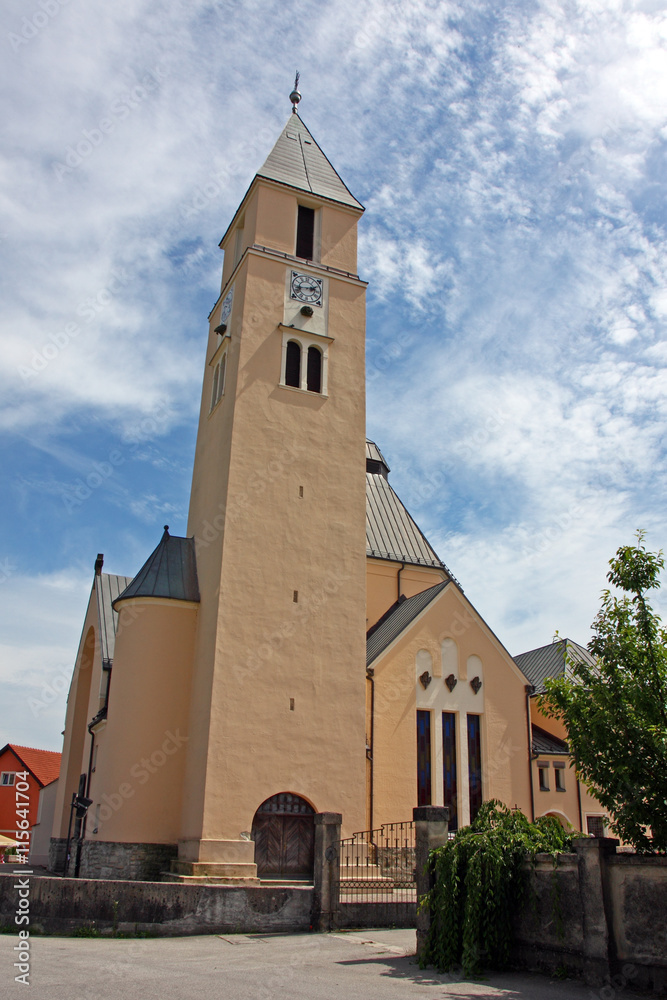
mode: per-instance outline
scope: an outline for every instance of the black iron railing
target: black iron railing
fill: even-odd
[[[413,822],[401,822],[382,825],[379,829],[355,833],[352,837],[341,840],[338,847],[339,871],[336,894],[338,903],[416,903],[415,858],[415,831]]]

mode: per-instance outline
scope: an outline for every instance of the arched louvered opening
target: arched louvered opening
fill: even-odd
[[[294,341],[289,341],[286,350],[285,384],[292,387],[300,388],[301,354],[301,347],[299,343]]]
[[[307,362],[307,390],[319,393],[322,391],[322,352],[315,346],[308,347]]]

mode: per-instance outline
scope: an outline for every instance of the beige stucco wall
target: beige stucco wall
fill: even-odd
[[[106,841],[162,843],[176,843],[179,834],[186,747],[188,742],[190,684],[197,613],[197,606],[184,602],[147,598],[135,598],[118,604],[119,617],[107,720],[96,732],[97,754],[90,792],[94,804],[90,807],[87,825],[87,837]]]
[[[441,740],[441,711],[457,711],[458,752],[459,826],[469,819],[467,768],[466,713],[481,714],[482,783],[483,799],[496,798],[530,812],[530,799],[524,679],[505,650],[495,638],[460,591],[451,583],[388,651],[375,661],[374,806],[374,824],[409,819],[417,802],[416,709],[431,709],[433,804],[443,804]],[[450,694],[443,678],[453,671],[459,681]],[[427,668],[433,679],[425,691],[417,677]],[[476,696],[469,683],[473,675],[482,678],[482,687]]]
[[[436,568],[425,568],[409,565],[401,569],[402,563],[368,557],[367,563],[366,606],[366,625],[369,630],[398,599],[399,587],[398,575],[400,571],[400,593],[406,597],[411,597],[447,579],[445,572]]]

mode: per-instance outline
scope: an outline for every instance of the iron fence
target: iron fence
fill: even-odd
[[[335,896],[339,904],[360,903],[416,903],[416,882],[415,831],[413,822],[402,822],[382,825],[379,829],[355,833],[352,837],[341,840],[338,847],[339,871]]]

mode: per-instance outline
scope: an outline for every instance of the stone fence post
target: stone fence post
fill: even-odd
[[[415,825],[417,903],[432,888],[432,878],[427,868],[427,864],[430,851],[447,843],[448,837],[448,829],[449,809],[445,807],[425,806],[413,808],[413,818]],[[421,954],[430,928],[431,916],[428,908],[418,909],[417,916],[417,958]]]
[[[582,904],[583,941],[582,946],[584,979],[588,985],[601,985],[609,979],[611,968],[615,957],[614,952],[611,903],[606,859],[610,855],[615,855],[619,840],[612,838],[584,838],[573,840],[573,850],[578,855],[580,896]]]
[[[339,854],[338,846],[341,839],[342,813],[324,812],[315,815],[314,866],[314,892],[312,922],[313,928],[320,931],[328,931],[333,929],[338,904]]]

